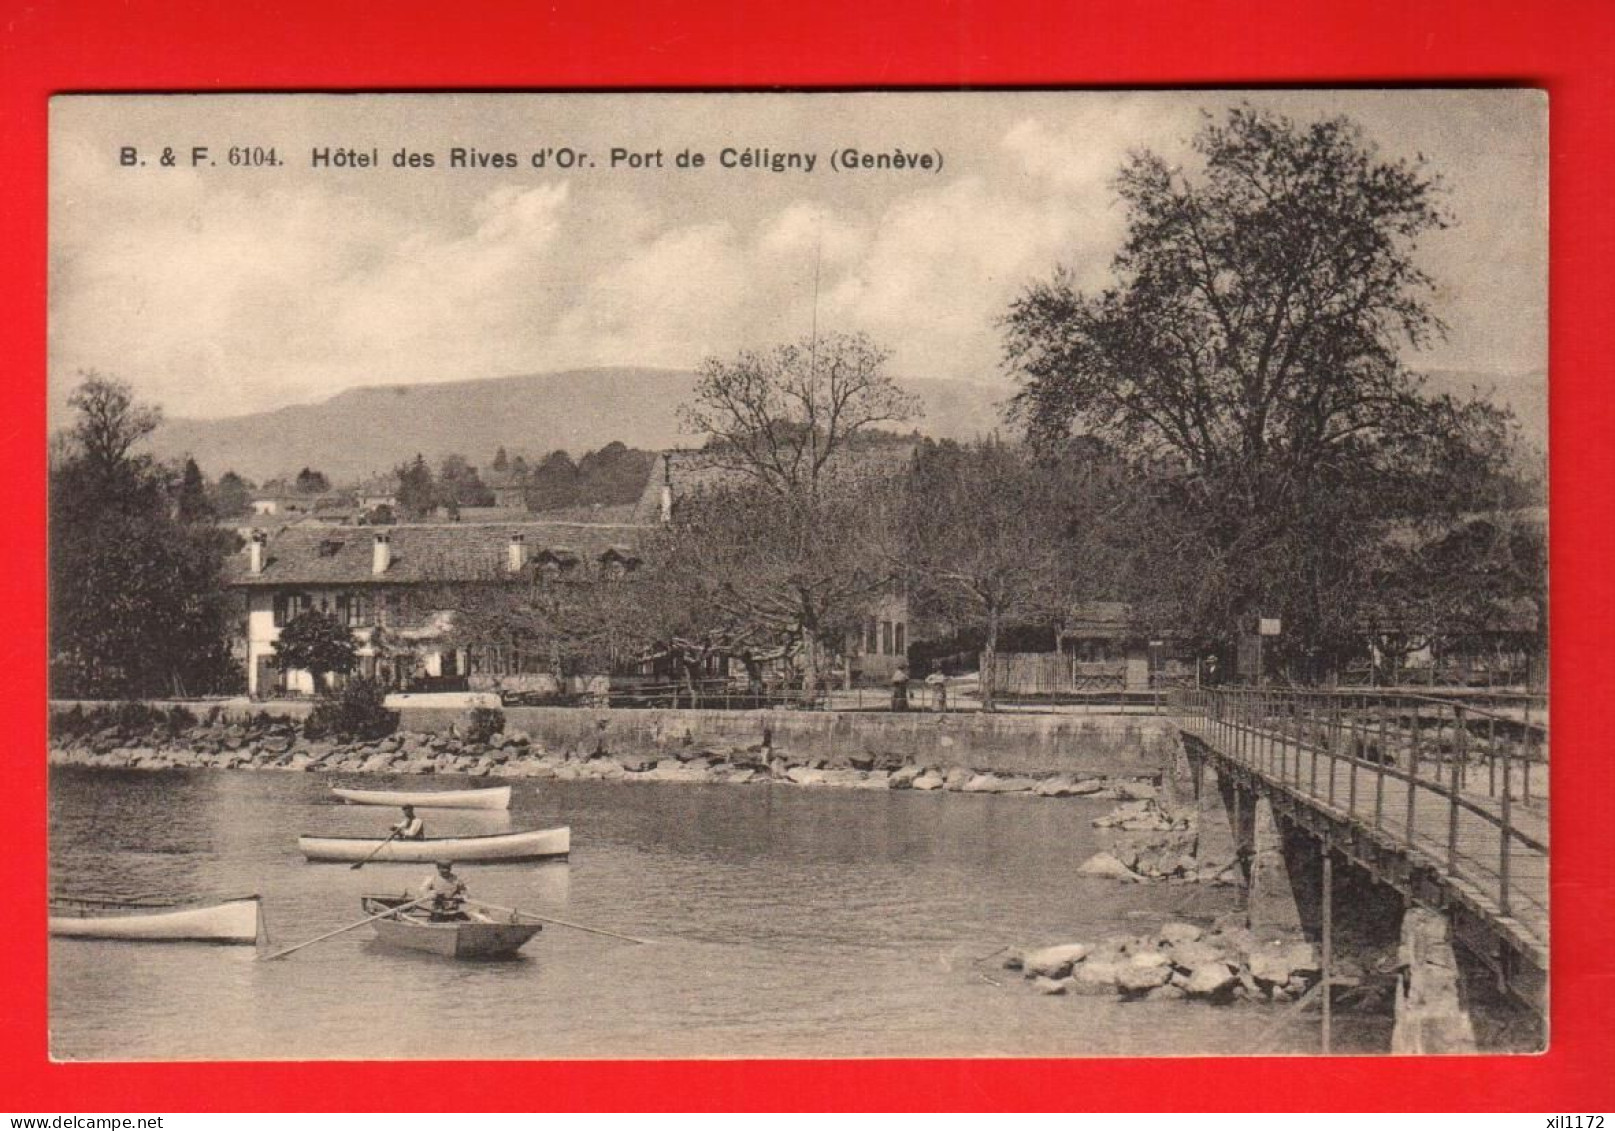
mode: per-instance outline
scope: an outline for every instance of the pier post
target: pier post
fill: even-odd
[[[1452,943],[1450,920],[1446,914],[1410,903],[1403,916],[1399,962],[1403,970],[1397,995],[1391,1052],[1398,1054],[1418,1055],[1474,1053],[1477,1049],[1476,1034],[1463,997],[1463,982]]]

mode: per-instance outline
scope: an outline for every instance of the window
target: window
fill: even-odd
[[[892,623],[888,621],[880,621],[881,645],[881,654],[888,655],[893,654],[893,642]]]
[[[276,627],[282,627],[311,607],[310,597],[303,593],[276,593],[273,600],[273,622]]]
[[[336,615],[339,622],[348,627],[369,627],[375,623],[373,601],[370,595],[365,593],[347,593],[336,596]]]
[[[878,648],[877,624],[873,619],[865,624],[863,652],[869,655],[877,654]]]
[[[894,624],[893,634],[894,636],[894,648],[897,655],[906,655],[906,626],[901,621]]]

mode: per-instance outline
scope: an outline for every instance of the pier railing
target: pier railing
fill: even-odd
[[[1510,700],[1489,699],[1487,707],[1438,695],[1233,688],[1180,690],[1174,695],[1185,729],[1223,757],[1261,775],[1332,814],[1371,829],[1445,871],[1447,877],[1480,898],[1499,917],[1516,920],[1528,938],[1547,943],[1549,732],[1545,700],[1529,695]]]

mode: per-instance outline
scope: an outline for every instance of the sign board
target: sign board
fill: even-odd
[[[1278,636],[1281,632],[1281,618],[1264,618],[1259,618],[1259,636]]]

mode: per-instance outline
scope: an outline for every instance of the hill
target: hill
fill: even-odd
[[[604,368],[412,386],[375,386],[350,389],[321,402],[230,418],[168,420],[152,438],[153,449],[162,458],[192,455],[207,475],[215,477],[230,469],[258,482],[308,466],[322,470],[336,484],[390,469],[422,452],[433,463],[444,454],[457,451],[475,466],[486,464],[499,446],[532,459],[559,448],[577,456],[617,440],[631,447],[660,450],[692,443],[693,437],[679,433],[675,410],[689,398],[696,376],[689,371],[637,368]],[[963,382],[921,379],[900,382],[921,400],[926,416],[914,424],[922,433],[939,438],[969,439],[999,427],[998,402],[1008,396],[1007,390]]]

